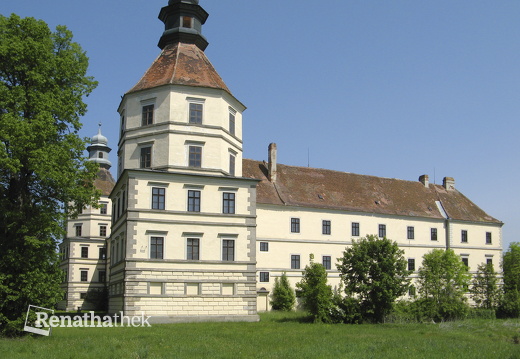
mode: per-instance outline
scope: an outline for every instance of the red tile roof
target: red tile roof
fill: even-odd
[[[139,91],[165,85],[182,85],[202,87],[221,89],[231,93],[202,50],[193,44],[177,43],[168,45],[163,49],[158,57],[140,80],[128,93]]]
[[[104,196],[108,196],[111,192],[115,185],[115,181],[112,175],[109,170],[104,168],[100,168],[97,174],[97,176],[94,182],[94,186],[102,192],[100,193]]]
[[[409,181],[348,173],[322,169],[290,166],[278,164],[276,185],[270,182],[267,177],[267,166],[263,162],[243,159],[243,177],[261,180],[257,187],[257,203],[263,204],[284,205],[347,211],[440,219],[444,219],[435,202],[440,200],[446,212],[451,219],[466,221],[483,222],[501,224],[501,222],[487,214],[456,189],[448,191],[441,185],[430,184],[427,189],[421,182]]]

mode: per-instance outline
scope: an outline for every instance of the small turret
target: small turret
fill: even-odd
[[[91,161],[99,164],[101,168],[109,169],[112,165],[108,158],[108,155],[112,149],[107,146],[109,140],[104,136],[102,135],[101,130],[101,125],[100,123],[97,135],[93,136],[91,140],[91,145],[87,147],[89,154],[89,161]]]

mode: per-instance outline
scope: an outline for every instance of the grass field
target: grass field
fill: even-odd
[[[25,337],[21,339],[0,339],[0,358],[216,358],[452,358],[520,358],[520,320],[470,320],[437,324],[328,325],[312,324],[305,321],[305,317],[299,313],[261,313],[261,323],[202,323],[155,325],[149,328],[54,328],[51,337]]]

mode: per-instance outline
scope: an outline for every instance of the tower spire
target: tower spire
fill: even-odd
[[[159,15],[159,19],[165,24],[165,30],[159,42],[158,46],[162,49],[167,45],[181,42],[184,43],[194,44],[203,51],[208,46],[208,42],[202,34],[202,27],[209,15],[199,4],[199,0],[169,0],[168,6],[162,8]]]

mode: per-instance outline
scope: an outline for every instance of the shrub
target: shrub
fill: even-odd
[[[275,278],[275,281],[272,296],[271,305],[273,310],[290,311],[293,309],[295,302],[295,295],[294,291],[291,287],[286,274],[285,271],[280,278]]]

